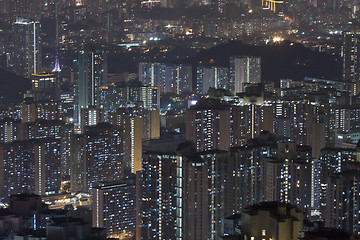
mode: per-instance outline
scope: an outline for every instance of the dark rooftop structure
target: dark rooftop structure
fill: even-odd
[[[314,225],[314,230],[304,232],[304,237],[300,239],[303,240],[349,240],[353,240],[354,236],[350,234],[349,234],[344,231],[340,229],[337,229],[325,227],[323,222],[315,222]]]

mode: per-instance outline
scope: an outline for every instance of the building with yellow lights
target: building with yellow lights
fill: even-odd
[[[242,222],[241,229],[245,240],[294,240],[298,239],[299,234],[303,227],[303,221],[306,215],[293,206],[286,204],[282,204],[275,202],[265,202],[245,208],[242,214]]]
[[[263,8],[267,8],[271,10],[272,12],[277,13],[282,13],[283,11],[283,7],[284,1],[278,0],[262,0],[262,4]]]
[[[33,74],[31,75],[32,87],[33,92],[34,90],[35,100],[38,101],[60,101],[60,85],[58,79],[58,75],[56,74],[48,73],[45,73],[41,74]]]

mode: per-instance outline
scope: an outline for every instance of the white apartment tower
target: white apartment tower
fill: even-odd
[[[230,85],[229,90],[235,93],[244,92],[247,84],[257,83],[261,83],[261,58],[252,56],[238,56],[230,58]]]

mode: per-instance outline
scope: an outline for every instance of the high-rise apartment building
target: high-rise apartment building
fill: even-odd
[[[232,174],[228,164],[228,153],[225,151],[214,150],[205,152],[195,153],[195,152],[177,157],[177,196],[177,214],[176,222],[177,226],[176,239],[220,239],[224,234],[224,217],[232,215],[233,210],[232,205],[228,201],[234,197],[229,190],[232,189],[230,178]]]
[[[232,146],[239,146],[244,144],[251,139],[258,137],[261,131],[264,130],[269,130],[269,132],[272,132],[271,126],[273,121],[272,107],[265,106],[256,104],[247,104],[242,106],[232,106],[231,109],[231,142]],[[270,126],[268,129],[265,127],[266,123]]]
[[[78,52],[78,58],[76,62],[76,74],[75,101],[75,112],[74,121],[79,124],[81,121],[81,109],[91,106],[103,107],[100,104],[100,94],[99,88],[103,86],[107,86],[107,53],[104,49],[93,46],[90,46]]]
[[[40,119],[35,122],[27,123],[23,123],[21,126],[21,139],[24,140],[37,139],[54,138],[58,139],[61,138],[63,131],[65,128],[65,124],[63,121],[57,120],[47,121],[49,120],[42,120]]]
[[[155,109],[147,110],[146,109],[142,111],[143,121],[144,125],[143,130],[143,137],[142,135],[143,140],[157,139],[160,138],[160,113],[159,109]]]
[[[150,86],[144,86],[139,82],[131,82],[129,83],[118,83],[114,86],[100,87],[99,91],[100,97],[100,104],[105,110],[114,112],[120,107],[126,107],[135,105],[140,106],[146,109],[156,109],[160,108],[160,95],[159,88]]]
[[[279,199],[273,199],[273,201],[279,201],[285,203],[289,203],[297,207],[302,211],[310,215],[312,191],[311,192],[312,173],[311,148],[308,146],[302,146],[292,142],[278,142],[277,156],[277,161],[272,161],[271,159],[267,159],[268,166],[265,166],[264,170],[267,171],[266,176],[265,184],[270,183],[270,186],[265,187],[266,191],[271,194],[275,192],[279,193]],[[273,171],[277,168],[281,173],[276,173]],[[271,199],[266,199],[267,201],[271,201]]]
[[[197,70],[197,84],[196,88],[198,93],[201,94],[205,94],[208,92],[209,88],[222,89],[228,89],[229,75],[229,70],[228,68],[216,67],[198,67]]]
[[[115,181],[120,180],[125,177],[125,172],[130,174],[129,164],[123,163],[123,136],[122,129],[106,123],[102,123],[92,127],[88,127],[84,134],[78,135],[74,135],[71,140],[71,189],[73,192],[90,190],[99,183],[105,181]]]
[[[125,133],[123,139],[124,143],[124,155],[125,161],[129,166],[131,168],[131,172],[135,174],[136,172],[141,170],[142,152],[142,140],[144,123],[142,117],[136,113],[127,112],[125,108],[123,112],[119,112],[121,116],[121,125]]]
[[[112,114],[112,118],[110,121],[113,125],[117,126],[123,129],[124,135],[123,134],[124,157],[124,161],[130,164],[132,172],[135,174],[136,172],[141,170],[142,152],[142,140],[156,139],[160,137],[160,116],[159,109],[128,108],[119,108],[116,112]]]
[[[235,213],[249,204],[254,204],[265,201],[264,194],[264,188],[263,183],[265,183],[263,168],[264,170],[264,158],[275,158],[277,151],[276,141],[270,133],[265,135],[262,135],[257,139],[252,140],[251,142],[244,146],[231,148],[229,151],[231,162],[229,163],[234,165],[230,167],[234,170],[235,174],[232,180],[233,184],[232,195],[234,196],[233,200],[227,204],[233,205],[234,213]]]
[[[312,191],[311,184],[312,178],[311,155],[311,148],[297,145],[292,142],[277,142],[272,134],[261,133],[259,138],[250,141],[246,146],[230,148],[230,158],[229,163],[235,174],[231,177],[233,188],[229,191],[235,191],[230,195],[234,196],[233,201],[229,200],[228,204],[234,204],[232,208],[238,211],[248,205],[268,201],[275,201],[294,204],[304,211],[310,213],[311,197]]]
[[[58,77],[56,73],[43,73],[39,74],[33,74],[31,75],[32,85],[32,89],[34,92],[36,102],[37,101],[60,101],[60,85]]]
[[[158,239],[162,237],[175,238],[171,233],[176,229],[176,239],[219,239],[224,233],[224,217],[238,213],[248,205],[269,201],[292,204],[310,216],[315,196],[313,198],[314,188],[312,181],[317,181],[315,176],[318,172],[313,170],[312,151],[309,146],[298,145],[293,142],[277,141],[274,134],[262,132],[258,138],[252,139],[245,145],[225,151],[216,150],[201,152],[195,152],[185,144],[180,144],[176,152],[155,152],[150,150],[143,154],[142,171],[142,231],[144,239]]]
[[[4,143],[11,142],[22,139],[21,138],[21,121],[19,120],[9,119],[5,119],[0,121],[0,142],[6,142]]]
[[[1,176],[0,180],[1,198],[7,198],[10,194],[25,193],[34,193],[40,195],[59,193],[61,184],[61,157],[60,140],[56,139],[45,139],[41,140],[36,140],[18,141],[11,143],[5,143],[0,146],[0,159],[1,163],[0,168]]]
[[[74,135],[70,146],[71,150],[71,182],[73,191],[87,191],[101,181],[109,181],[118,180],[128,176],[141,170],[142,152],[142,140],[155,139],[160,137],[160,116],[159,109],[131,108],[119,108],[114,112],[108,114],[108,123],[102,122],[99,116],[98,108],[91,107],[81,110],[88,116],[83,118],[88,120],[83,127],[83,134],[79,135]]]
[[[92,191],[93,195],[92,212],[92,217],[93,227],[102,228],[106,228],[107,233],[107,237],[115,238],[126,237],[130,238],[135,236],[136,204],[136,186],[135,179],[128,179],[120,181],[99,183],[99,186],[94,187]]]
[[[360,45],[360,33],[359,29],[355,28],[348,31],[344,31],[344,40],[342,52],[343,62],[343,78],[344,80],[352,83],[353,87],[350,95],[356,95],[360,93],[360,80],[359,82],[360,74],[360,57],[358,53]]]
[[[224,223],[224,218],[232,213],[231,205],[227,203],[229,198],[233,198],[230,189],[230,179],[231,173],[228,167],[228,155],[226,151],[221,151],[217,150],[198,153],[192,150],[188,144],[180,144],[177,152],[147,152],[143,153],[141,198],[142,222],[142,239],[219,239],[223,235]]]
[[[201,99],[197,105],[193,106],[186,110],[186,139],[194,143],[197,150],[201,151],[214,150],[214,149],[221,150],[227,150],[230,146],[231,125],[230,116],[230,108],[225,104],[223,104],[216,100],[206,99]]]
[[[360,234],[360,226],[359,222],[360,212],[360,208],[358,204],[360,196],[359,194],[360,188],[360,172],[357,170],[350,170],[328,176],[326,180],[326,207],[320,216],[324,219],[326,227],[336,228],[340,228],[350,233]]]
[[[143,153],[142,172],[142,197],[141,209],[142,222],[141,231],[142,239],[175,239],[176,233],[177,201],[176,195],[177,195],[177,157],[176,153],[150,153]]]
[[[104,122],[104,112],[101,108],[93,106],[88,106],[90,107],[82,108],[81,111],[81,121],[80,125],[81,133],[84,133],[85,129],[90,126],[94,126],[100,123]]]
[[[36,74],[41,73],[42,60],[41,49],[41,26],[39,22],[26,19],[19,18],[14,22],[12,26],[13,34],[13,54],[11,57],[11,67],[13,68],[14,72],[30,79],[32,74]]]
[[[322,217],[326,212],[328,207],[327,204],[329,191],[328,184],[328,177],[345,171],[357,169],[359,168],[359,164],[357,161],[357,149],[335,148],[322,148],[318,165],[319,165],[318,169],[320,170],[317,176],[318,179],[314,179],[314,189],[317,191],[313,194],[320,199],[316,199],[319,203],[320,212]],[[333,187],[329,190],[332,191]]]
[[[172,77],[170,77],[170,79],[166,79],[166,83],[167,81],[168,83],[171,78],[173,78],[173,80],[166,89],[167,91],[178,94],[189,92],[192,92],[192,65],[187,65],[182,64],[178,65],[172,66]]]
[[[165,69],[166,65],[161,63],[160,63],[141,62],[143,63],[139,63],[139,72],[138,70],[139,76],[139,81],[144,84],[150,86],[155,86],[159,88],[161,93],[165,91],[164,77],[165,75]]]
[[[280,139],[289,139],[300,145],[309,145],[313,147],[314,156],[318,156],[321,148],[325,147],[325,119],[326,119],[324,106],[318,103],[308,103],[296,101],[292,99],[286,99],[278,100],[273,104],[274,108],[274,124],[276,136]],[[331,126],[335,124],[335,114],[329,114],[327,124]],[[313,140],[317,138],[317,142]],[[328,136],[328,141],[331,139]]]
[[[261,83],[261,57],[245,56],[240,56],[238,57],[230,57],[230,77],[229,90],[235,93],[244,92],[247,84],[256,83]]]
[[[140,96],[140,100],[143,104],[143,107],[149,109],[159,109],[160,107],[160,95],[159,91],[157,87],[148,87],[144,86],[142,87],[141,88]]]
[[[26,98],[23,102],[21,108],[21,119],[22,123],[30,123],[40,119],[43,120],[53,121],[51,120],[62,120],[62,107],[61,102],[49,101],[50,102],[44,101],[35,102],[32,98]]]
[[[16,21],[19,17],[25,18],[40,19],[41,14],[40,13],[41,6],[44,5],[39,2],[35,1],[29,1],[31,2],[26,1],[16,0],[5,0],[1,2],[2,6],[1,12],[2,11],[6,17],[7,21],[11,23],[12,22]]]
[[[170,65],[162,63],[157,63],[143,62],[139,64],[139,81],[148,86],[154,86],[158,87],[161,93],[171,93],[180,94],[186,92],[192,92],[192,69],[191,65],[186,65],[182,64],[176,65]]]

